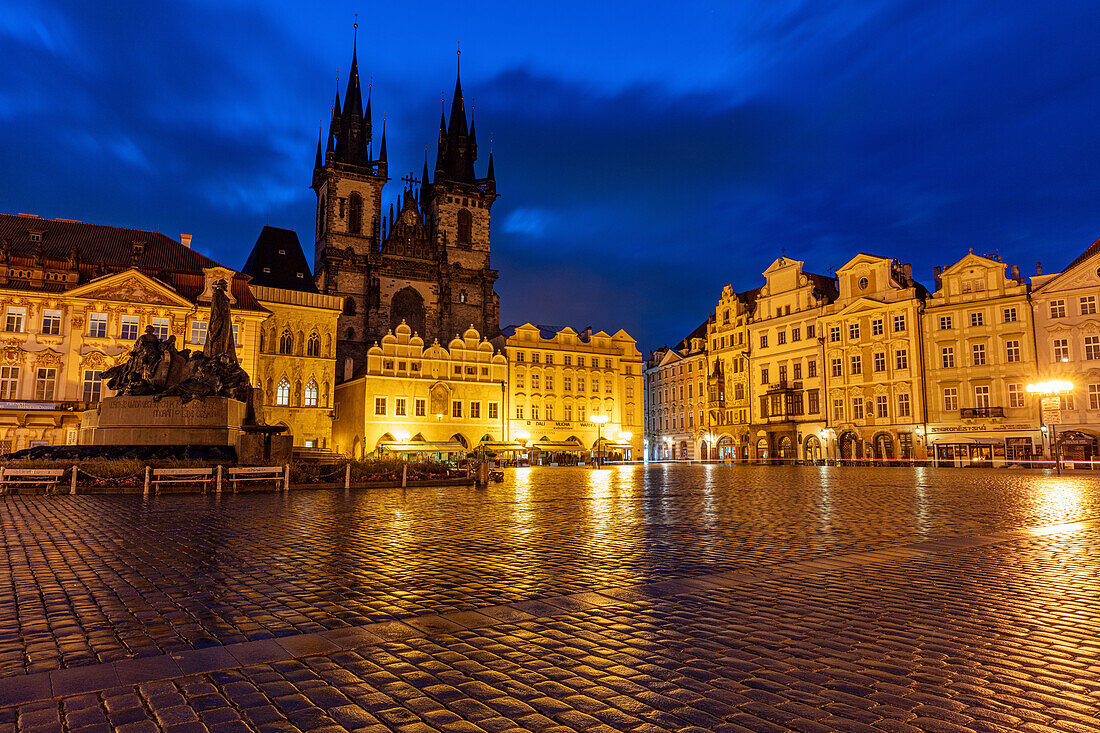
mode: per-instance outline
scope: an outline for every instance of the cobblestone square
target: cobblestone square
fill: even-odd
[[[3,497],[0,504],[5,559],[0,575],[0,729],[166,731],[307,730],[419,731],[896,730],[1097,730],[1100,701],[1100,505],[1100,481],[1086,471],[1059,477],[1040,472],[939,469],[652,465],[607,469],[515,469],[490,488],[318,491],[247,495]]]

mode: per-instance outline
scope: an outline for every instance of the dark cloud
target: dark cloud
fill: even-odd
[[[972,247],[1031,267],[1037,258],[1059,268],[1100,234],[1100,76],[1100,48],[1091,37],[1100,20],[1095,3],[893,1],[889,3],[770,3],[698,13],[701,42],[680,17],[659,56],[629,55],[619,41],[599,51],[585,44],[554,49],[563,62],[533,57],[501,28],[475,39],[480,66],[463,74],[485,166],[491,137],[502,198],[494,209],[494,264],[501,272],[502,319],[628,329],[647,348],[678,339],[700,323],[726,282],[748,289],[782,248],[817,272],[836,268],[859,250],[910,260],[927,283],[933,265],[951,262]],[[299,5],[88,3],[12,6],[0,21],[0,43],[7,55],[0,71],[0,209],[194,234],[196,246],[225,263],[239,266],[263,224],[294,227],[306,242],[313,227],[313,200],[308,188],[317,123],[328,115],[337,68],[346,68],[350,38],[334,43],[328,21],[302,15]],[[395,10],[390,25],[410,32],[367,33],[359,56],[364,75],[375,72],[376,132],[386,117],[393,175],[420,170],[426,145],[434,146],[440,91],[453,85],[453,55],[422,47],[405,11]],[[648,8],[626,25],[648,39],[660,18]],[[525,28],[548,20],[517,10]],[[566,36],[556,26],[547,32],[559,45]],[[448,34],[445,17],[429,34]]]

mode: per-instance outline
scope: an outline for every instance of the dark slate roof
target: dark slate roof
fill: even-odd
[[[1082,253],[1063,269],[1063,272],[1071,269],[1086,260],[1100,251],[1100,239],[1098,239],[1087,248]]]
[[[292,230],[268,226],[264,226],[251,251],[242,269],[243,273],[250,276],[252,284],[298,291],[316,293],[318,291],[297,234]]]
[[[736,294],[738,298],[747,304],[750,311],[754,308],[760,292],[763,286],[759,286]]]
[[[91,281],[101,276],[134,268],[172,288],[183,297],[194,301],[203,290],[203,272],[205,268],[224,266],[161,233],[60,219],[46,219],[33,216],[0,213],[0,241],[7,244],[10,264],[31,267],[39,258],[40,248],[42,265],[49,269],[69,269],[70,257],[75,252],[80,282],[67,285],[47,283],[41,291],[62,291]],[[235,309],[264,310],[252,295],[245,278],[239,276],[234,278],[231,289],[236,300]],[[133,256],[135,242],[144,243],[141,255]],[[31,232],[41,233],[41,242],[31,242]],[[20,282],[12,281],[5,288],[21,288]]]
[[[835,277],[803,271],[803,274],[809,278],[820,292],[824,294],[827,301],[832,302],[840,295]]]

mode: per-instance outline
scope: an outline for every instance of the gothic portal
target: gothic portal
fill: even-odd
[[[490,339],[499,333],[499,297],[493,289],[498,273],[490,267],[490,212],[497,195],[492,152],[483,178],[476,175],[477,146],[475,128],[467,119],[460,79],[456,81],[449,117],[440,117],[434,175],[430,174],[426,159],[420,179],[405,175],[400,196],[383,212],[382,193],[389,179],[385,128],[376,151],[373,145],[370,90],[364,109],[355,49],[344,100],[337,89],[327,140],[319,136],[312,185],[318,199],[314,273],[319,291],[344,298],[344,308],[339,320],[337,351],[337,380],[347,379],[365,363],[367,349],[404,319],[429,345],[436,338],[444,345],[471,325]]]

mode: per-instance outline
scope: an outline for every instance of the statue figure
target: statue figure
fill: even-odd
[[[202,355],[209,357],[216,357],[223,354],[229,355],[233,363],[237,363],[230,313],[230,303],[226,291],[228,286],[225,279],[220,279],[212,285],[213,292],[207,336]]]
[[[240,365],[236,357],[226,280],[221,279],[214,283],[207,338],[202,351],[178,350],[175,345],[175,335],[161,341],[151,325],[134,343],[129,360],[103,372],[108,387],[121,395],[151,395],[155,402],[166,396],[178,396],[184,404],[193,400],[212,396],[236,399],[246,404],[246,425],[264,425],[258,390],[251,386],[249,376]]]

